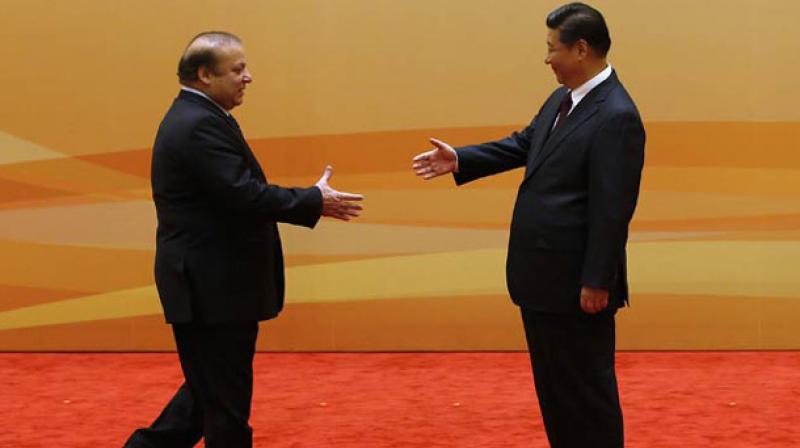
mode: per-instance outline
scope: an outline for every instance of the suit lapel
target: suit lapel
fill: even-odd
[[[250,148],[239,126],[233,118],[232,116],[225,116],[225,121],[231,128],[237,137],[241,145],[241,151],[245,156],[254,172],[262,179],[266,180],[265,176],[254,154]]]
[[[539,146],[534,153],[535,155],[530,162],[523,182],[530,178],[548,157],[556,150],[567,137],[575,131],[599,110],[599,103],[603,102],[608,93],[618,82],[615,74],[613,71],[610,77],[591,91],[566,118],[564,122],[548,136],[536,141]],[[558,111],[558,105],[563,97],[561,94],[557,103],[551,120],[547,122],[551,127],[555,119],[555,115]],[[541,133],[546,136],[546,133]]]
[[[257,160],[246,141],[237,123],[233,118],[222,111],[219,106],[208,99],[195,93],[183,90],[179,91],[179,97],[202,106],[223,119],[227,125],[236,136],[239,143],[239,150],[244,156],[256,176],[262,179],[266,182],[266,178]]]
[[[531,172],[534,162],[538,159],[549,136],[552,127],[559,110],[559,106],[564,97],[568,92],[566,88],[562,88],[562,93],[553,95],[548,103],[544,107],[540,114],[542,126],[541,128],[543,132],[535,132],[535,136],[527,162],[526,175]]]

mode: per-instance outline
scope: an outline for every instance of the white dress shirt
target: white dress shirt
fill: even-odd
[[[569,92],[572,100],[572,106],[568,114],[572,112],[587,94],[604,81],[609,78],[612,72],[612,68],[609,64],[607,67],[595,76],[580,86]],[[553,125],[553,129],[554,129],[559,119],[558,115]]]

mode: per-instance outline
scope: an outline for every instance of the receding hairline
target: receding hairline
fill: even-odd
[[[232,46],[242,46],[242,42],[239,37],[231,33],[219,31],[202,32],[194,37],[189,43],[185,49],[183,55],[183,59],[194,53],[210,50],[216,52],[222,48]]]

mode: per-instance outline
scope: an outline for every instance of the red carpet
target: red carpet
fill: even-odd
[[[413,354],[259,354],[256,358],[256,382],[252,422],[256,447],[546,447],[532,386],[526,353]],[[619,353],[618,370],[625,418],[627,446],[653,448],[682,447],[800,447],[800,352],[711,352],[643,353]],[[0,354],[0,448],[48,447],[119,447],[136,426],[149,424],[182,381],[175,354]]]

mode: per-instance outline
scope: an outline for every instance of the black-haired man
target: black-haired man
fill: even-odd
[[[599,448],[624,446],[623,425],[615,372],[615,312],[628,301],[625,249],[629,226],[637,201],[644,155],[645,132],[636,106],[605,59],[611,43],[605,20],[599,11],[583,3],[571,3],[555,9],[547,18],[547,55],[545,60],[562,86],[553,92],[527,127],[502,140],[456,149],[436,139],[431,140],[435,148],[414,158],[413,167],[418,176],[428,179],[453,172],[457,185],[519,167],[526,167],[513,212],[507,262],[507,284],[512,300],[520,307],[533,369],[535,387],[551,447]]]

